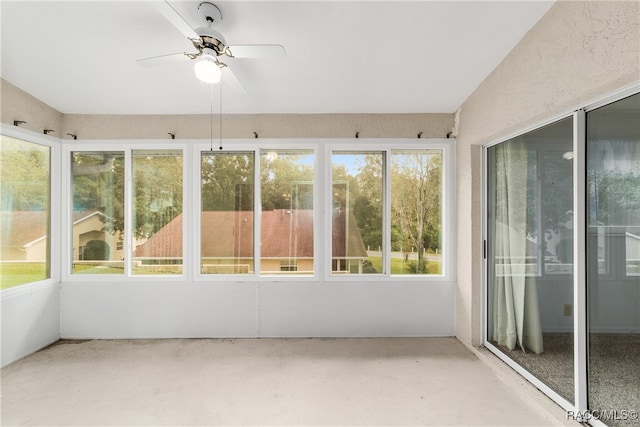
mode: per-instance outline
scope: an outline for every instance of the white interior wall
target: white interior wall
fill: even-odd
[[[455,333],[455,287],[453,282],[415,283],[374,283],[365,279],[361,283],[313,282],[226,283],[160,282],[131,283],[78,281],[55,284],[39,298],[34,298],[29,285],[13,298],[3,298],[3,327],[11,330],[3,336],[3,364],[7,364],[60,338],[248,337],[299,336],[451,336]],[[281,114],[225,116],[223,120],[224,137],[252,137],[255,131],[260,137],[281,138],[352,138],[357,149],[356,131],[364,138],[416,138],[419,132],[423,138],[444,138],[453,128],[453,114],[360,114],[302,115]],[[68,144],[67,132],[77,134],[79,141],[86,139],[169,139],[168,132],[176,134],[176,138],[208,138],[210,131],[210,116],[112,116],[64,115],[51,110],[41,111],[44,104],[2,80],[3,104],[23,106],[2,111],[2,123],[12,124],[13,120],[25,120],[35,133],[41,127],[60,129]],[[48,118],[60,115],[60,121],[49,126]],[[37,329],[47,332],[45,337],[33,331]],[[18,323],[25,327],[10,327]]]
[[[368,337],[391,336],[451,336],[455,333],[454,320],[454,287],[452,283],[439,282],[428,286],[412,284],[338,283],[154,283],[134,284],[70,282],[63,284],[62,315],[62,338],[163,338],[186,337],[196,338],[211,337]]]
[[[588,2],[561,1],[555,4],[465,102],[458,111],[457,156],[457,259],[456,336],[467,345],[481,345],[482,305],[482,209],[481,200],[482,188],[481,145],[496,142],[510,134],[587,104],[591,101],[627,85],[640,81],[640,3],[632,1]]]
[[[54,342],[60,339],[60,283],[47,283],[24,286],[20,289],[10,289],[11,293],[4,291],[0,294],[1,312],[1,334],[2,339],[1,352],[1,365],[5,366]]]

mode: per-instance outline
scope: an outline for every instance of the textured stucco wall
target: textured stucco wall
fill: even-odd
[[[558,1],[463,104],[459,112],[457,143],[457,210],[458,214],[456,326],[458,338],[467,345],[481,344],[482,242],[482,226],[481,195],[482,189],[481,144],[496,141],[501,137],[535,123],[581,106],[598,97],[640,80],[640,2],[597,1],[591,2]]]
[[[62,137],[63,117],[62,113],[54,109],[8,82],[0,78],[0,91],[1,105],[0,122],[12,125],[14,121],[18,120],[28,122],[19,126],[36,132],[43,133],[44,129],[50,129],[56,131],[50,136]]]

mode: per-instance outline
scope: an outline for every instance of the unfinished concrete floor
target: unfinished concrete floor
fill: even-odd
[[[542,426],[571,424],[562,418],[563,411],[522,380],[509,379],[469,350],[454,338],[390,338],[386,339],[246,339],[230,340],[206,339],[63,341],[2,369],[2,425],[120,426],[149,425],[297,425],[360,425],[443,425]]]

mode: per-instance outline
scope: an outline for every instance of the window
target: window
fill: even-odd
[[[51,147],[45,146],[2,135],[1,139],[0,162],[1,177],[0,182],[0,225],[1,229],[0,268],[0,280],[2,289],[50,278],[50,182],[51,176],[50,167]]]
[[[332,275],[341,274],[442,275],[443,240],[442,236],[443,182],[443,149],[411,149],[367,151],[332,151],[331,235]]]
[[[254,154],[250,152],[201,152],[201,238],[200,273],[205,274],[254,274]]]
[[[314,155],[312,150],[285,151],[281,150],[262,150],[261,155],[261,234],[260,245],[261,249],[260,274],[265,275],[279,274],[285,271],[310,275],[314,274],[314,235],[313,172]],[[283,260],[290,266],[286,270],[281,267]]]
[[[391,274],[442,274],[441,206],[442,194],[442,150],[393,150],[391,156],[391,246],[392,250]]]
[[[231,150],[213,151],[208,145],[195,144],[191,153],[179,144],[159,148],[148,143],[114,144],[104,151],[95,143],[73,143],[65,150],[72,196],[67,214],[73,226],[68,229],[70,279],[81,280],[88,275],[107,279],[114,274],[148,280],[193,277],[196,281],[297,280],[307,281],[354,280],[365,275],[375,280],[426,277],[448,280],[446,265],[448,231],[445,219],[453,216],[447,191],[447,162],[452,160],[452,142],[434,141],[383,143],[364,140],[354,150],[352,140],[323,145],[308,141],[230,141]]]
[[[332,155],[332,179],[331,234],[332,274],[371,274],[384,272],[382,252],[383,244],[383,217],[384,207],[383,190],[384,186],[383,173],[385,156],[383,152],[341,151],[334,151]]]
[[[182,150],[133,150],[132,155],[132,222],[131,246],[132,244],[131,275],[171,275],[182,274],[182,250],[183,232],[182,221],[183,177]],[[122,245],[119,241],[118,249],[123,250]]]
[[[72,229],[73,255],[72,270],[73,274],[124,274],[124,252],[118,249],[117,243],[123,240],[125,215],[124,196],[124,152],[93,151],[80,152],[71,152],[72,214]]]

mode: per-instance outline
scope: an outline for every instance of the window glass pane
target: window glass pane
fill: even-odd
[[[72,273],[77,274],[124,274],[124,251],[119,243],[124,242],[124,152],[119,152],[71,152],[72,171],[73,221],[72,233],[73,251]]]
[[[246,274],[254,272],[254,154],[245,152],[203,152],[201,156],[201,201],[202,205],[201,222],[201,274]]]
[[[391,159],[391,274],[442,274],[442,241],[441,218],[442,184],[442,150],[393,150]]]
[[[588,376],[589,410],[618,415],[604,417],[600,420],[611,426],[637,426],[637,421],[624,416],[625,411],[636,410],[640,407],[639,383],[640,379],[640,337],[640,93],[587,113],[587,255],[588,337],[589,353]]]
[[[0,280],[2,289],[18,285],[45,279],[50,277],[50,234],[49,230],[50,204],[50,148],[40,145],[8,137],[3,135],[1,139],[0,162],[0,231],[1,235],[0,262]]]
[[[332,270],[333,274],[360,274],[383,273],[382,239],[383,203],[383,152],[339,152],[332,155]]]
[[[131,242],[132,253],[131,270],[132,275],[166,275],[181,274],[183,261],[182,254],[183,229],[182,202],[183,180],[183,159],[181,150],[132,150],[132,190],[133,218]],[[122,245],[118,244],[117,249],[122,249]]]
[[[314,274],[313,191],[313,171],[314,155],[311,150],[288,151],[278,150],[261,152],[261,184],[262,206],[260,274],[271,275]]]
[[[574,393],[573,364],[573,177],[573,144],[572,117],[488,148],[487,153],[487,238],[488,340],[506,355],[529,371],[561,396],[572,402]]]

